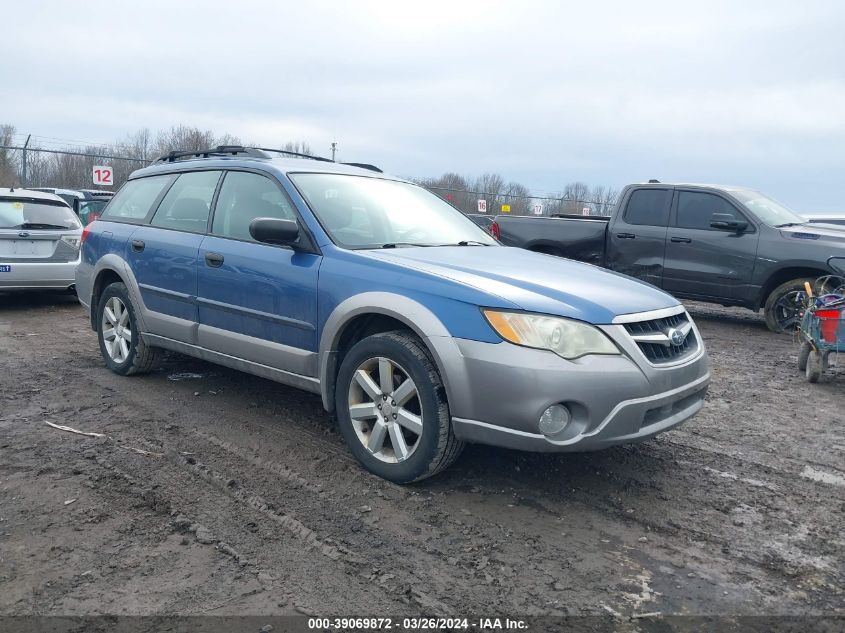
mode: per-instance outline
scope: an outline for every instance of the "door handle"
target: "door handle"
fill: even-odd
[[[223,264],[224,260],[224,256],[218,253],[209,252],[205,254],[205,260],[208,266],[215,267],[219,267]]]
[[[136,252],[142,252],[145,247],[145,241],[135,239],[131,241],[132,250]]]
[[[692,240],[690,238],[680,237],[672,237],[671,236],[670,241],[674,243],[691,243]]]
[[[619,233],[615,236],[620,239],[635,239],[636,235],[631,233]]]

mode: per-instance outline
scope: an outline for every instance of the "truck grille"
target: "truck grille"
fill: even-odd
[[[693,354],[699,347],[695,332],[686,312],[666,317],[645,321],[625,323],[624,327],[649,362],[656,365],[675,362]]]

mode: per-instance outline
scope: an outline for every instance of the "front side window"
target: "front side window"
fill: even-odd
[[[714,194],[702,192],[680,191],[678,197],[676,226],[680,228],[711,230],[710,224],[714,213],[725,214],[732,216],[734,220],[743,221],[744,219],[737,211],[733,205],[723,198]]]
[[[103,215],[103,220],[142,220],[147,216],[153,204],[165,187],[171,180],[172,176],[168,174],[141,178],[127,182],[111,200]]]
[[[496,241],[461,212],[421,187],[408,183],[377,178],[338,174],[300,173],[290,177],[323,227],[335,243],[346,248],[373,248],[411,246],[436,246],[468,244],[497,245]]]
[[[246,240],[252,240],[249,230],[250,223],[257,218],[269,218],[295,220],[297,215],[287,197],[273,181],[266,177],[255,173],[233,171],[226,174],[219,195],[212,224],[212,234]]]
[[[151,221],[151,225],[171,229],[201,233],[206,231],[211,202],[221,174],[221,171],[200,171],[181,174],[162,200]]]
[[[665,189],[638,189],[631,194],[625,210],[624,219],[628,224],[638,225],[663,226],[668,226],[669,205],[668,204],[670,192]]]
[[[0,229],[17,229],[26,230],[49,229],[74,229],[81,228],[81,224],[71,209],[64,204],[58,202],[52,203],[45,201],[20,199],[16,198],[0,198]]]

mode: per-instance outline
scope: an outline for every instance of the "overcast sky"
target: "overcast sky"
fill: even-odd
[[[395,174],[422,177],[453,171],[470,176],[493,170],[544,195],[574,180],[617,186],[646,179],[742,184],[762,189],[798,210],[845,210],[845,2],[600,2],[491,2],[364,2],[258,2],[244,1],[48,2],[5,0],[0,48],[0,122],[14,123],[19,132],[74,141],[112,141],[145,126],[155,130],[185,123],[271,145],[305,139],[317,153],[328,154],[330,141],[338,140],[342,160],[372,162]]]

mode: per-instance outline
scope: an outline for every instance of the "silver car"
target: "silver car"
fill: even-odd
[[[75,271],[79,262],[82,226],[76,215],[67,203],[56,195],[31,190],[0,188],[0,292],[37,289],[66,290],[73,289],[75,282]]]

